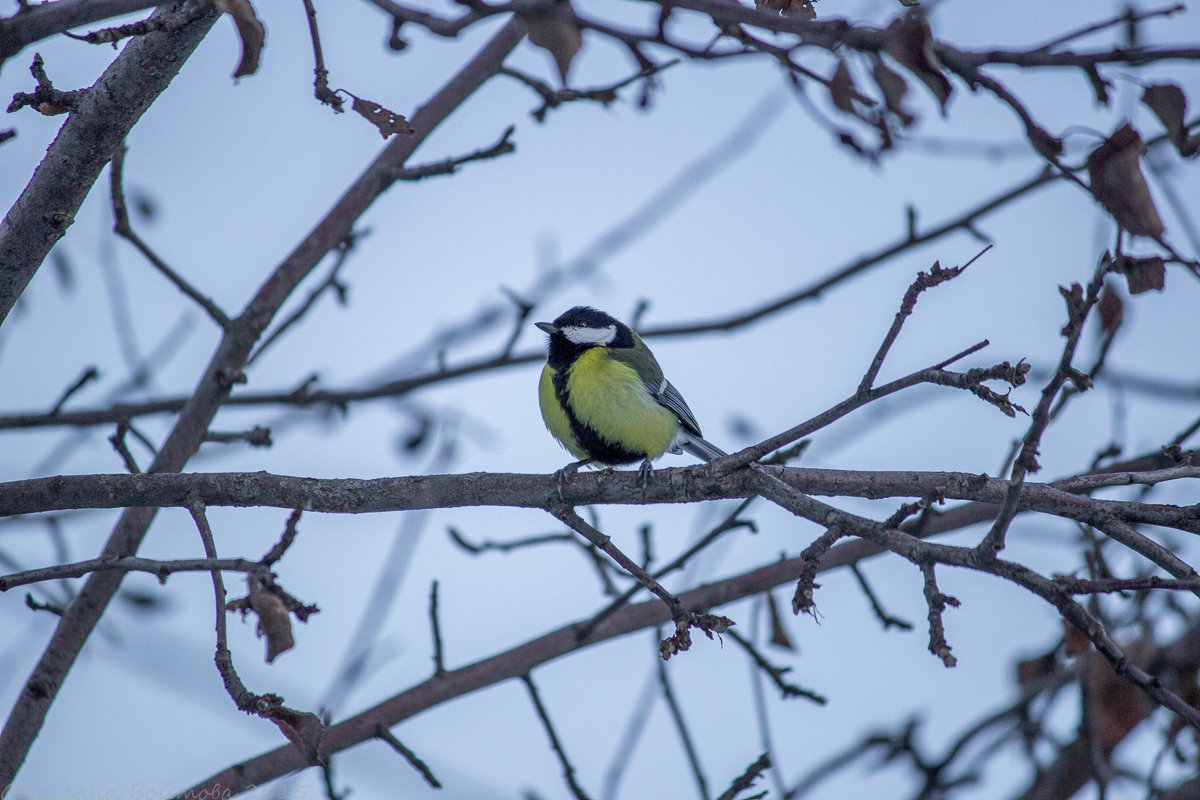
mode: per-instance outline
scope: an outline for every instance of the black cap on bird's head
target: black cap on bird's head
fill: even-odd
[[[588,306],[576,306],[563,313],[551,323],[543,322],[535,323],[536,327],[549,334],[549,360],[552,366],[568,362],[585,350],[597,346],[614,348],[633,347],[635,343],[631,329],[607,313]]]

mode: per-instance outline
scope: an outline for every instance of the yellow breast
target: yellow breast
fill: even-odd
[[[641,453],[655,460],[669,449],[678,429],[678,420],[674,413],[662,406],[647,392],[633,369],[627,365],[609,358],[602,348],[592,348],[578,357],[570,372],[567,383],[570,405],[576,417],[608,440],[636,453]]]

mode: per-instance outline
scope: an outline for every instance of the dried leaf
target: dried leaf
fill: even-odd
[[[887,66],[882,59],[876,59],[872,75],[882,94],[887,108],[898,118],[905,127],[910,126],[915,118],[903,107],[903,99],[908,91],[907,83],[901,75]]]
[[[1114,271],[1125,276],[1131,294],[1138,294],[1152,290],[1162,291],[1165,284],[1165,261],[1160,257],[1137,258],[1125,256],[1119,256],[1113,266]]]
[[[574,14],[568,1],[555,6],[550,12],[534,15],[529,15],[524,18],[530,41],[549,52],[553,58],[560,74],[563,85],[567,85],[567,77],[572,61],[582,46],[582,32],[574,20]]]
[[[1173,84],[1158,84],[1146,88],[1141,99],[1144,104],[1152,110],[1162,123],[1171,141],[1183,157],[1191,157],[1200,152],[1200,133],[1189,137],[1185,123],[1186,109],[1186,98],[1181,88]]]
[[[414,130],[403,115],[398,114],[374,102],[351,95],[353,99],[352,109],[376,126],[384,140],[393,134],[414,135]]]
[[[1074,626],[1063,619],[1062,622],[1064,630],[1064,640],[1063,645],[1064,653],[1069,657],[1075,657],[1088,651],[1091,645],[1090,641],[1086,635],[1080,631]]]
[[[1123,322],[1123,301],[1119,292],[1115,289],[1113,284],[1106,282],[1099,297],[1098,310],[1101,328],[1104,332],[1111,333],[1116,331]]]
[[[257,634],[261,637],[265,637],[267,641],[266,662],[271,663],[280,654],[292,648],[295,644],[292,632],[290,612],[283,600],[268,589],[261,580],[250,579],[249,600],[250,608],[258,618]]]
[[[927,85],[941,104],[943,112],[953,87],[943,72],[942,66],[934,50],[933,38],[928,23],[919,14],[910,13],[891,22],[885,32],[885,52]]]
[[[1107,659],[1099,653],[1093,650],[1084,655],[1089,697],[1092,703],[1091,725],[1096,739],[1104,752],[1111,752],[1145,717],[1148,711],[1146,698],[1141,689],[1129,680],[1117,674]],[[1146,647],[1144,641],[1135,641],[1125,648],[1125,656],[1135,664],[1144,665]]]
[[[1018,685],[1025,688],[1038,681],[1054,674],[1059,669],[1054,653],[1051,652],[1038,657],[1022,660],[1017,663],[1016,674]]]
[[[320,718],[310,712],[303,712],[284,706],[280,703],[262,714],[276,724],[279,729],[303,755],[308,765],[320,765],[325,763],[320,751],[325,727]]]
[[[795,652],[796,648],[789,636],[778,609],[774,596],[770,592],[766,593],[768,611],[771,623],[771,633],[770,642],[774,645]]]
[[[1139,135],[1127,122],[1089,155],[1086,163],[1094,196],[1130,234],[1159,238],[1164,233],[1164,228],[1139,165],[1139,159],[1144,147]]]
[[[217,0],[216,5],[219,10],[233,17],[242,45],[242,53],[240,62],[233,75],[234,79],[255,73],[258,69],[261,53],[265,43],[265,28],[257,16],[250,0]]]
[[[849,69],[844,59],[839,59],[837,67],[830,81],[829,88],[832,101],[835,107],[846,113],[854,113],[853,100],[858,94]]]

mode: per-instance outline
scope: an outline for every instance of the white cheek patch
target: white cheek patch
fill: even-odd
[[[578,345],[593,345],[604,346],[609,344],[616,338],[616,325],[610,325],[602,328],[595,328],[575,326],[566,326],[561,329],[561,334],[571,342]]]

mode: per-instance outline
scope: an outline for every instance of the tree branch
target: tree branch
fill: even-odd
[[[164,90],[214,23],[218,14],[211,11],[177,31],[148,33],[124,49],[92,87],[82,92],[75,101],[69,117],[16,203],[0,223],[0,325],[50,251],[70,226],[84,198],[131,128]],[[205,5],[207,0],[188,0],[184,12]],[[158,8],[153,16],[157,17],[170,13]]]

